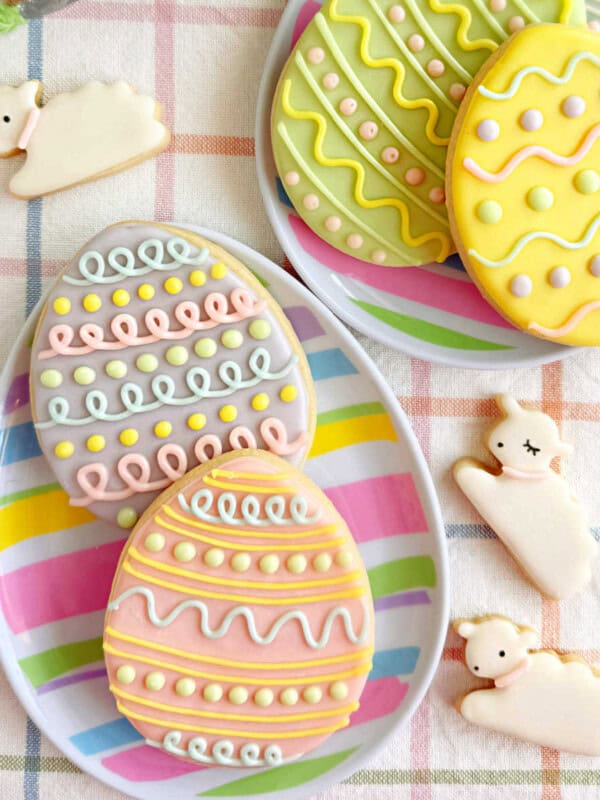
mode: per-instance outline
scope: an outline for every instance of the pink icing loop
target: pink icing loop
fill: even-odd
[[[119,476],[132,492],[140,492],[144,491],[144,487],[149,484],[151,471],[148,460],[142,455],[138,453],[132,453],[124,455],[117,463],[116,468]],[[137,475],[131,469],[135,468]]]
[[[79,469],[76,476],[77,482],[83,491],[85,496],[82,498],[71,498],[70,503],[73,506],[87,506],[93,502],[98,501],[116,501],[128,498],[134,493],[130,488],[112,492],[107,491],[109,475],[106,465],[99,463],[95,463],[85,465]]]
[[[154,339],[154,341],[181,338],[181,332],[170,332],[170,320],[168,315],[163,309],[152,309],[145,313],[145,323],[148,330]],[[184,331],[184,336],[189,335],[188,331]]]
[[[255,436],[247,427],[241,426],[237,426],[229,433],[229,442],[233,450],[244,449],[255,449],[257,446],[257,442]]]
[[[231,303],[238,315],[234,318],[231,314],[231,321],[239,321],[263,312],[267,304],[264,299],[256,300],[248,289],[241,287],[236,287],[231,294]]]
[[[193,301],[183,301],[175,307],[174,315],[178,322],[185,328],[189,330],[201,330],[210,326],[206,323],[200,323],[200,310],[198,304]]]
[[[79,335],[81,339],[91,350],[116,349],[123,348],[119,342],[104,342],[104,329],[100,326],[94,323],[86,323],[79,328]]]
[[[57,355],[78,355],[90,353],[93,348],[85,346],[81,347],[70,347],[71,343],[74,339],[75,333],[72,327],[66,324],[59,324],[52,327],[48,333],[49,349],[40,352],[38,358],[41,360],[51,358]]]
[[[204,302],[204,307],[207,314],[210,319],[218,323],[224,323],[229,321],[228,316],[228,300],[222,293],[214,292],[209,293]]]
[[[263,421],[260,426],[260,432],[268,450],[276,454],[281,456],[294,454],[303,446],[305,445],[308,439],[308,432],[301,433],[293,442],[288,442],[288,433],[283,422],[277,418],[268,418]]]
[[[222,454],[222,444],[220,439],[216,435],[208,434],[199,439],[194,446],[194,453],[199,462],[200,463],[204,463]]]
[[[179,445],[172,443],[168,443],[160,448],[157,455],[157,464],[161,470],[171,482],[174,482],[184,475],[187,470],[187,456],[183,448]],[[175,462],[175,467],[172,463]]]
[[[120,343],[127,346],[132,346],[143,343],[138,334],[138,327],[137,322],[133,316],[129,314],[119,314],[111,321],[110,328],[117,341],[113,343],[115,345],[114,349],[117,349],[117,344]],[[147,339],[150,337],[144,337]]]

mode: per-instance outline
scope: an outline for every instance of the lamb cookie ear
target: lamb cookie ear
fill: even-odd
[[[517,400],[509,395],[502,394],[496,396],[496,401],[501,411],[507,416],[519,414],[523,412],[523,410]]]
[[[454,626],[457,633],[463,638],[468,640],[472,636],[476,629],[476,624],[472,622],[468,621],[460,621],[456,623],[455,622]]]
[[[539,636],[535,631],[531,630],[525,630],[520,633],[520,640],[524,647],[528,650],[534,649],[539,647]]]

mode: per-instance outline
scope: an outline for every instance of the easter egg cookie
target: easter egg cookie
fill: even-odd
[[[314,390],[306,358],[291,325],[276,302],[246,267],[213,243],[187,231],[151,223],[137,222],[116,225],[100,233],[72,260],[51,291],[36,331],[32,352],[30,381],[35,425],[41,447],[74,505],[88,507],[94,514],[129,529],[156,496],[189,469],[228,450],[256,447],[287,457],[293,465],[302,465],[314,436],[315,418]]]
[[[550,25],[532,26],[514,37],[481,72],[466,98],[456,128],[449,158],[448,193],[454,235],[466,267],[486,298],[516,327],[539,337],[569,345],[600,345],[600,37],[590,30]]]
[[[299,215],[317,235],[347,255],[381,266],[419,265],[444,260],[455,251],[445,204],[445,170],[447,150],[457,112],[468,86],[488,58],[519,28],[540,21],[580,24],[586,20],[584,0],[479,0],[475,4],[437,0],[327,0],[299,40],[281,76],[274,101],[272,117],[272,138],[275,161],[282,184]]]
[[[135,726],[149,744],[196,763],[246,767],[277,766],[302,756],[349,723],[371,669],[374,637],[374,613],[368,578],[362,560],[344,520],[317,486],[294,467],[270,453],[249,450],[227,454],[193,471],[164,492],[143,515],[124,549],[111,592],[105,624],[104,649],[110,686],[120,712]]]

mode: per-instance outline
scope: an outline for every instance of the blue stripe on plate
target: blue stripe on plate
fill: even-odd
[[[128,720],[123,717],[97,727],[92,728],[70,737],[70,741],[79,749],[82,754],[89,756],[118,747],[143,740],[142,736],[138,733]]]
[[[38,442],[33,423],[29,422],[8,428],[0,429],[0,465],[4,466],[42,455]]]
[[[310,354],[306,354],[314,381],[337,377],[358,374],[358,371],[343,352],[339,348],[334,348]]]
[[[399,648],[376,652],[373,658],[373,667],[368,680],[374,680],[387,677],[412,674],[415,670],[420,652],[420,648],[412,646]]]

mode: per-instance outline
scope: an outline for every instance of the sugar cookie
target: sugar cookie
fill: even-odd
[[[383,266],[416,265],[445,260],[455,249],[449,228],[444,189],[447,150],[457,111],[467,88],[483,64],[515,30],[515,20],[584,23],[586,14],[584,0],[509,0],[501,4],[480,0],[475,3],[410,0],[327,0],[299,40],[281,76],[273,105],[272,137],[275,162],[284,187],[299,215],[318,236],[348,255]]]
[[[600,673],[575,654],[560,655],[548,650],[531,650],[538,647],[538,635],[530,628],[518,625],[499,615],[456,621],[453,628],[466,640],[465,661],[473,675],[494,681],[494,688],[474,690],[458,700],[458,710],[470,722],[535,744],[581,755],[600,756]]]
[[[490,59],[473,84],[461,108],[449,154],[448,195],[453,233],[468,272],[491,304],[516,327],[537,336],[570,345],[600,345],[600,142],[600,107],[597,88],[600,71],[600,37],[590,30],[539,24],[518,34]]]
[[[572,496],[566,483],[550,466],[553,458],[572,452],[570,446],[562,442],[555,421],[541,412],[523,408],[511,397],[503,395],[496,399],[504,417],[486,433],[485,444],[502,466],[498,474],[484,465],[469,458],[462,459],[454,465],[453,472],[458,485],[506,546],[531,580],[544,594],[555,599],[565,599],[584,587],[591,579],[591,565],[597,554],[597,546],[591,534],[585,511],[579,502]]]
[[[161,495],[140,520],[125,547],[111,592],[104,632],[104,649],[111,690],[120,710],[151,745],[196,763],[248,767],[275,766],[299,758],[349,723],[372,666],[374,614],[368,578],[359,553],[345,522],[321,490],[298,470],[268,452],[248,451],[227,454],[193,471]],[[317,559],[329,556],[327,571],[318,570]]]
[[[29,199],[56,192],[124,170],[165,150],[170,143],[170,131],[160,122],[161,106],[153,98],[137,94],[133,87],[122,81],[111,84],[90,82],[73,91],[54,96],[45,106],[38,106],[43,88],[38,81],[32,80],[16,88],[0,85],[0,157],[8,157],[24,152],[27,156],[25,163],[9,182],[10,191],[16,198]]]
[[[130,528],[155,496],[192,467],[230,449],[259,447],[289,458],[296,466],[304,462],[316,427],[314,391],[307,360],[292,328],[279,306],[248,269],[218,246],[186,231],[153,223],[125,223],[108,228],[93,239],[68,266],[51,291],[36,332],[31,361],[31,392],[37,433],[44,452],[74,505],[86,506],[100,517]]]

